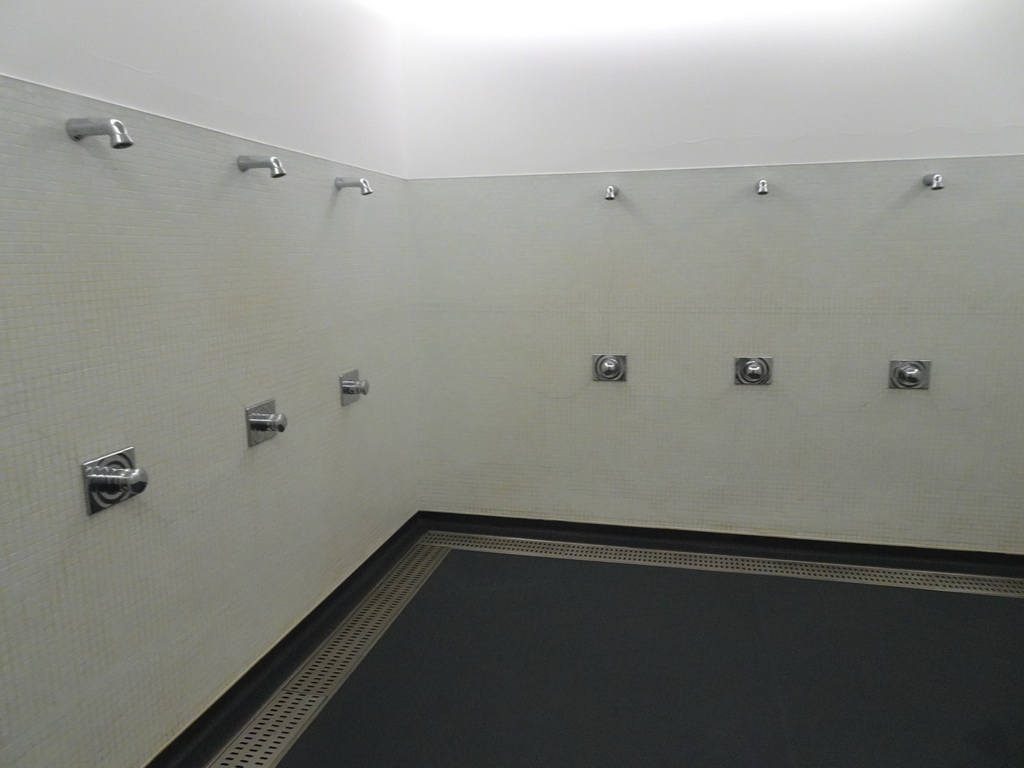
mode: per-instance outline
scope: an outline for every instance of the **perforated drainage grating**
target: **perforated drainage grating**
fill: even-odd
[[[963,574],[822,563],[634,548],[603,545],[450,533],[430,532],[421,539],[421,543],[456,549],[557,558],[633,564],[856,583],[1019,598],[1024,597],[1024,579]]]
[[[421,543],[414,547],[360,605],[357,609],[344,620],[335,633],[316,650],[307,661],[249,722],[235,739],[209,764],[207,768],[271,768],[278,763],[290,746],[369,651],[450,550]]]
[[[209,763],[207,768],[272,768],[369,651],[452,549],[508,554],[811,579],[1019,598],[1024,597],[1024,579],[745,557],[453,533],[427,532],[405,557],[241,731],[234,741]]]

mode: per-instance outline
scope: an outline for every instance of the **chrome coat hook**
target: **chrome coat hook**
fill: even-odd
[[[369,387],[368,381],[360,379],[358,368],[345,373],[340,377],[341,399],[341,405],[346,406],[358,400],[363,395],[368,395]]]
[[[768,183],[766,179],[762,179],[758,181],[756,189],[758,195],[765,195],[769,194]]]
[[[129,447],[121,451],[86,462],[82,464],[88,514],[95,514],[143,492],[148,484],[148,475],[146,471],[135,466],[134,447]]]
[[[285,431],[288,421],[284,414],[275,412],[276,408],[275,400],[269,400],[246,409],[246,422],[248,441],[250,447],[275,437],[277,433]]]
[[[124,124],[119,120],[112,118],[76,118],[67,120],[66,125],[66,131],[73,140],[78,141],[84,137],[105,135],[110,138],[111,148],[120,149],[131,147],[134,143],[128,134]]]
[[[243,155],[237,157],[237,164],[239,169],[244,172],[251,169],[262,168],[266,168],[270,170],[271,178],[279,178],[285,176],[286,173],[279,159],[273,156],[255,156]]]
[[[334,183],[336,190],[352,187],[361,189],[361,195],[368,195],[374,193],[369,183],[365,178],[356,179],[352,178],[336,177]]]
[[[944,188],[944,181],[941,174],[930,174],[923,177],[923,184],[929,187],[933,190],[940,190]]]
[[[607,186],[604,199],[607,200],[615,200],[619,192],[618,187],[613,185]]]

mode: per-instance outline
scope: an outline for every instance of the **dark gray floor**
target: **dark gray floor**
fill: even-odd
[[[1024,600],[787,578],[457,551],[451,553],[284,758],[279,768],[539,768],[690,766],[708,768],[1024,768]]]

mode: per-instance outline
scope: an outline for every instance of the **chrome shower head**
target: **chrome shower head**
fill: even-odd
[[[361,195],[371,195],[373,191],[369,183],[365,178],[355,179],[350,179],[338,176],[335,180],[335,186],[337,190],[349,187],[361,188]]]
[[[77,141],[86,136],[105,135],[109,137],[112,148],[119,149],[130,147],[134,143],[128,134],[124,124],[119,120],[112,118],[76,118],[66,121],[66,131],[73,140]]]
[[[240,170],[245,171],[256,168],[266,168],[270,170],[271,178],[279,178],[285,176],[286,174],[280,161],[277,157],[271,156],[250,156],[244,155],[237,158],[237,163]]]

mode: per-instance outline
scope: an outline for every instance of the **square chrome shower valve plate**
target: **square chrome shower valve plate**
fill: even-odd
[[[930,388],[930,377],[932,361],[928,360],[891,360],[889,368],[889,389],[909,389],[926,390]]]
[[[252,428],[251,423],[252,416],[267,415],[276,413],[276,399],[271,399],[245,409],[247,443],[250,448],[277,436],[278,432],[274,430],[260,430]]]
[[[738,385],[770,385],[773,371],[773,357],[739,357],[734,359],[734,383]]]
[[[592,359],[592,380],[602,382],[625,382],[627,378],[627,356],[623,354],[593,354]]]
[[[91,470],[108,467],[116,469],[136,469],[134,446],[82,463],[82,470],[85,489],[85,498],[89,515],[94,515],[137,494],[125,489],[98,488],[90,485],[89,476]]]

